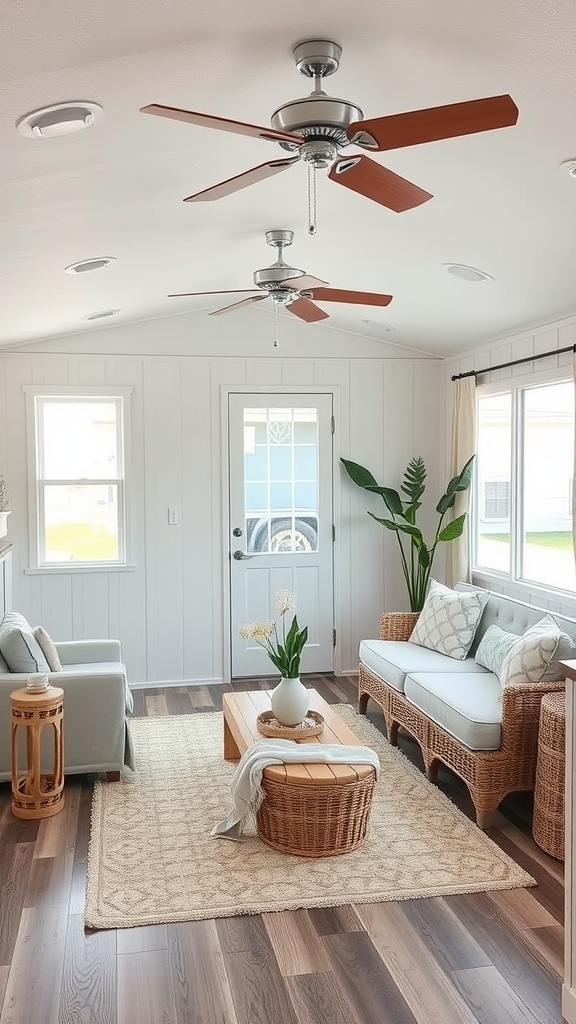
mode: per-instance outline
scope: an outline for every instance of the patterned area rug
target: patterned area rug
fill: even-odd
[[[536,882],[497,847],[364,718],[344,704],[335,709],[364,743],[377,751],[383,768],[375,790],[369,836],[363,849],[342,856],[314,859],[286,856],[262,844],[251,826],[240,843],[210,837],[211,828],[230,810],[229,781],[235,767],[222,759],[222,715],[217,713],[135,719],[132,723],[137,769],[117,783],[97,782],[94,795],[87,879],[86,926],[94,928],[118,928],[310,907],[322,907],[531,886]]]

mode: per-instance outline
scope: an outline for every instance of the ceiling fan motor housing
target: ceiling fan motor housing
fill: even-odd
[[[309,96],[290,101],[276,109],[271,118],[271,127],[280,131],[296,132],[304,136],[306,141],[302,147],[288,142],[280,142],[281,147],[289,151],[301,151],[306,160],[306,147],[308,142],[321,142],[330,143],[334,148],[333,159],[338,149],[349,144],[349,140],[346,130],[349,125],[363,119],[363,112],[360,107],[350,101],[329,96],[318,90]]]

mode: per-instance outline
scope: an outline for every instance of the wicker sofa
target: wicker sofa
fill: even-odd
[[[467,784],[480,828],[488,827],[493,813],[507,794],[514,791],[533,791],[535,784],[539,715],[542,696],[546,693],[564,689],[564,679],[502,687],[497,677],[474,662],[474,653],[488,626],[494,624],[511,633],[521,634],[547,614],[544,610],[491,592],[468,657],[460,662],[407,642],[418,617],[416,613],[386,613],[381,617],[380,640],[362,642],[360,646],[359,687],[359,711],[365,714],[370,697],[383,709],[389,742],[396,746],[399,726],[405,728],[420,744],[428,779],[434,782],[440,762],[449,767]],[[554,613],[558,626],[576,642],[576,621]],[[457,583],[456,590],[476,589]]]

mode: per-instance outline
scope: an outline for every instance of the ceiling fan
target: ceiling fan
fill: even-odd
[[[517,122],[518,110],[510,95],[495,96],[364,120],[363,111],[356,103],[327,95],[321,87],[323,80],[339,68],[341,48],[337,43],[326,40],[310,40],[297,44],[293,51],[298,71],[315,82],[311,95],[282,104],[272,115],[270,128],[193,111],[156,104],[144,105],[143,112],[219,130],[278,142],[283,149],[294,155],[269,161],[187,197],[184,201],[192,202],[216,200],[286,170],[301,159],[308,164],[310,231],[315,233],[315,170],[329,167],[328,178],[396,212],[402,212],[418,206],[432,198],[431,194],[361,153],[340,158],[340,150],[352,144],[373,152],[379,152],[511,126]]]
[[[171,294],[169,298],[208,295],[243,294],[247,297],[211,312],[210,315],[222,315],[270,297],[273,301],[275,315],[281,305],[301,320],[310,323],[328,318],[329,314],[319,307],[314,300],[378,306],[387,306],[392,300],[392,296],[387,294],[328,288],[328,282],[308,275],[302,270],[286,264],[283,259],[283,248],[292,244],[294,232],[286,228],[266,231],[266,242],[278,250],[278,260],[271,265],[255,271],[253,277],[256,288],[239,290],[233,289]],[[274,347],[278,347],[277,320],[275,326]]]

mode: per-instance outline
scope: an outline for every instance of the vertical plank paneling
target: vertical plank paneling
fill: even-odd
[[[225,447],[222,435],[221,385],[332,389],[337,417],[335,441],[335,516],[338,523],[336,597],[338,636],[337,665],[341,671],[355,670],[359,639],[375,629],[383,602],[398,608],[405,592],[392,539],[367,518],[365,496],[343,478],[338,457],[340,453],[374,465],[375,470],[391,478],[405,463],[416,436],[424,434],[424,419],[437,424],[441,399],[434,388],[424,388],[427,366],[434,373],[434,361],[426,359],[415,378],[412,359],[298,358],[272,353],[264,359],[230,357],[87,354],[80,350],[67,354],[36,351],[25,357],[11,353],[0,357],[0,422],[10,423],[9,437],[0,437],[0,457],[5,447],[6,472],[12,477],[15,585],[14,606],[60,639],[105,635],[120,637],[131,682],[178,680],[212,681],[222,679],[228,642],[224,599],[229,541],[224,531],[222,481]],[[21,469],[27,463],[23,385],[33,382],[131,386],[131,447],[129,471],[129,572],[103,574],[91,573],[23,575],[22,570],[28,563],[27,484]],[[180,524],[168,527],[168,507],[176,507]],[[382,571],[365,570],[379,564]]]
[[[144,378],[146,469],[144,512],[146,520],[147,615],[146,632],[148,651],[148,678],[172,680],[183,678],[182,563],[182,455],[180,365],[178,360],[152,360],[145,363]],[[176,509],[178,524],[172,526],[168,524],[168,507]]]
[[[182,611],[185,624],[183,644],[184,660],[184,678],[208,680],[222,675],[220,651],[215,645],[222,632],[222,611],[215,620],[212,603],[207,592],[206,581],[211,580],[211,585],[221,609],[223,601],[220,521],[222,513],[211,495],[219,493],[219,462],[215,460],[211,445],[211,407],[210,366],[207,360],[182,363],[181,380],[182,402],[182,544],[183,578]],[[199,500],[199,493],[205,494],[204,500]]]

